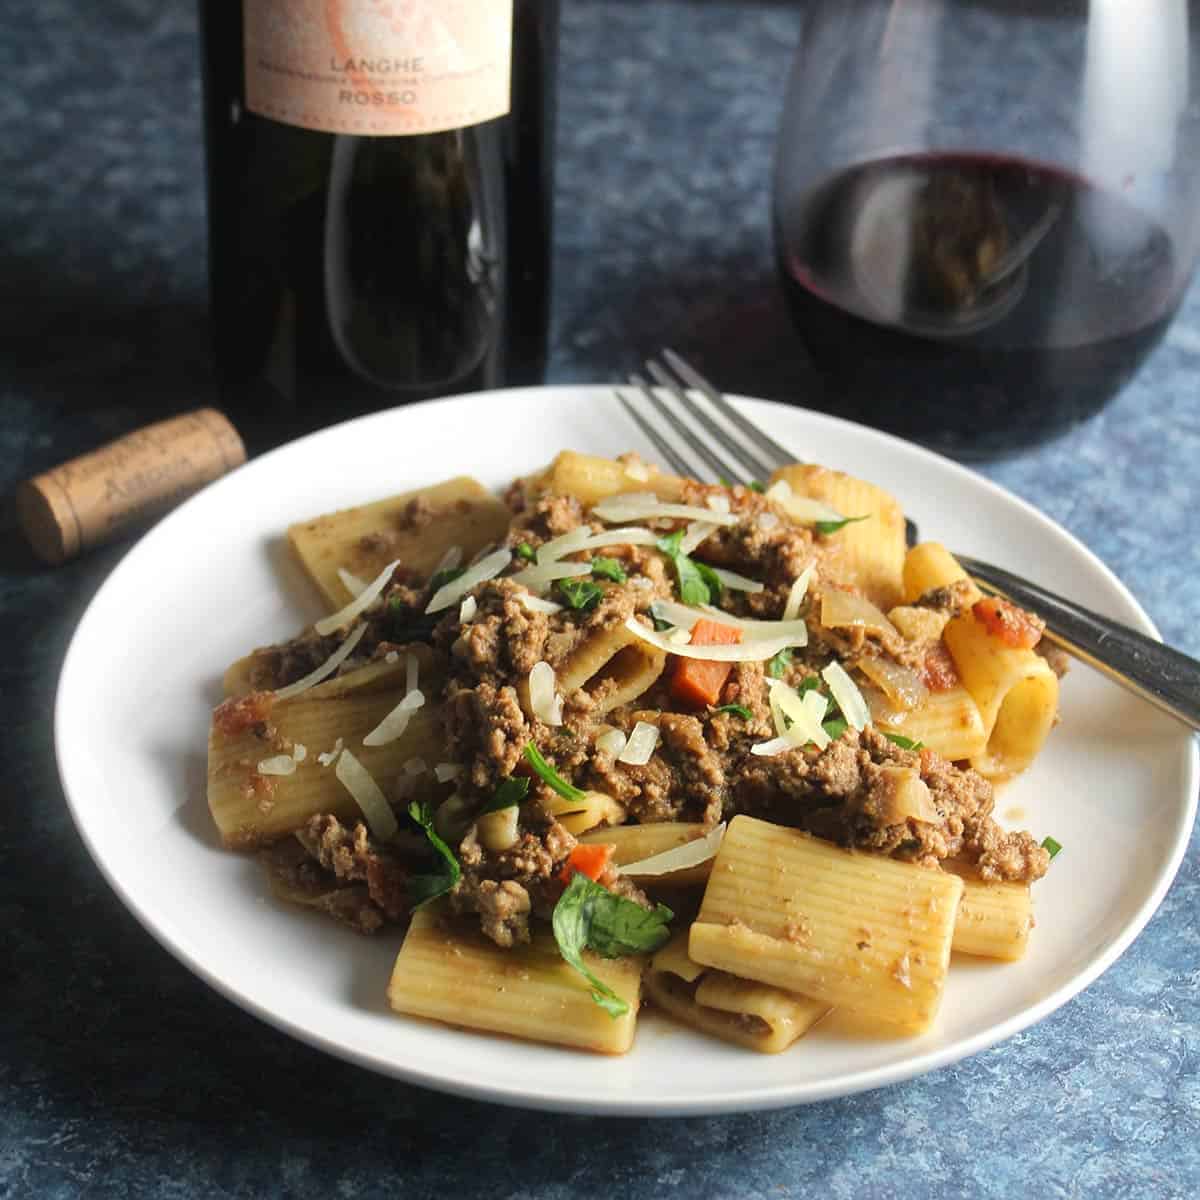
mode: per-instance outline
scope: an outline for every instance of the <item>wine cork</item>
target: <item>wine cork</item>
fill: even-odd
[[[243,441],[224,415],[213,409],[200,409],[141,429],[18,485],[16,501],[19,522],[34,551],[46,562],[57,565],[134,527],[151,522],[211,481],[246,461]]]

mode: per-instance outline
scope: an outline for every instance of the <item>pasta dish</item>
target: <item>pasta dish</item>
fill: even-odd
[[[1044,875],[1059,845],[1000,827],[993,817],[993,784],[1029,767],[1057,719],[1059,663],[1042,642],[1038,617],[981,592],[939,543],[907,547],[902,509],[882,488],[830,469],[797,463],[760,484],[724,486],[671,476],[631,455],[610,461],[564,450],[546,469],[515,481],[501,500],[467,477],[300,523],[288,531],[291,548],[331,612],[290,641],[258,649],[229,667],[208,738],[208,804],[226,846],[258,853],[277,896],[398,944],[387,1000],[401,1014],[607,1053],[628,1051],[645,1003],[707,1034],[765,1052],[784,1050],[835,1009],[884,1034],[919,1034],[935,1020],[953,953],[1018,960],[1033,928],[1030,885]]]

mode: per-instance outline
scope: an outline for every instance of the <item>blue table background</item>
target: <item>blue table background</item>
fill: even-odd
[[[624,1197],[907,1197],[911,1196],[1192,1197],[1200,1190],[1200,927],[1196,838],[1165,904],[1133,947],[1100,981],[1039,1026],[955,1067],[871,1094],[775,1113],[655,1122],[533,1115],[434,1094],[368,1074],[287,1039],[219,998],[157,946],[111,894],[75,836],[54,770],[49,720],[56,677],[69,636],[88,599],[126,547],[110,547],[55,571],[34,564],[6,515],[0,531],[4,796],[0,809],[0,996],[0,1197],[477,1196],[566,1200],[595,1192]],[[212,399],[206,338],[202,169],[194,17],[188,0],[0,5],[0,442],[4,493],[22,478],[155,417]],[[767,188],[782,86],[797,33],[797,5],[765,0],[564,0],[552,382],[614,379],[662,343],[696,352],[730,391],[802,397],[806,381],[771,274]],[[1037,505],[1092,547],[1139,596],[1169,641],[1200,656],[1200,399],[1200,293],[1194,288],[1178,321],[1133,385],[1102,416],[1060,441],[984,472]]]

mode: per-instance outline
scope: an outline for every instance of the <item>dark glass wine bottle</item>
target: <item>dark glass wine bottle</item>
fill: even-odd
[[[429,397],[542,380],[548,327],[554,93],[558,0],[200,0],[207,133],[210,298],[214,345],[223,401],[256,449],[355,414]]]

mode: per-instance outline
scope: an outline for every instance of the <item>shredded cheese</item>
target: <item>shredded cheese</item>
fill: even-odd
[[[351,602],[336,612],[314,624],[314,629],[320,636],[325,636],[347,625],[368,608],[380,595],[390,580],[393,572],[401,561],[397,559],[385,566],[371,583],[362,589]]]
[[[863,696],[849,675],[839,663],[835,661],[830,663],[822,670],[821,674],[847,722],[855,729],[860,731],[872,722],[870,710]]]
[[[286,754],[280,754],[261,761],[257,765],[257,772],[262,775],[277,776],[289,776],[296,770],[297,763],[293,756]]]
[[[347,748],[340,754],[335,771],[336,776],[355,800],[363,814],[372,833],[379,840],[386,841],[394,837],[398,830],[398,823],[381,789],[369,772]]]
[[[785,648],[803,643],[790,636],[762,639],[749,639],[737,644],[692,646],[673,643],[669,638],[647,627],[631,616],[625,623],[625,628],[639,638],[668,653],[708,661],[737,662],[766,661]]]
[[[342,737],[338,737],[333,747],[330,751],[317,754],[317,762],[323,767],[327,767],[333,764],[341,753],[344,746],[344,741]]]
[[[526,592],[521,594],[517,597],[520,603],[529,611],[550,614],[561,611],[563,606],[554,602],[546,600]]]
[[[685,554],[690,554],[717,529],[718,525],[710,521],[692,521],[687,527],[680,541],[679,550]]]
[[[614,728],[608,730],[597,737],[595,741],[596,749],[604,752],[617,759],[625,748],[628,740],[627,736],[623,731]]]
[[[444,584],[434,593],[425,609],[427,614],[443,610],[457,602],[478,584],[495,577],[508,566],[512,559],[512,553],[506,548],[501,548],[491,553],[467,569],[461,576]]]
[[[556,676],[552,667],[544,660],[536,663],[529,672],[528,685],[530,707],[534,716],[548,725],[557,726],[562,725],[563,702],[556,690]]]
[[[461,765],[448,762],[440,762],[435,765],[434,770],[434,774],[438,782],[444,783],[458,777],[462,770]]]
[[[660,732],[656,726],[647,722],[638,721],[631,732],[626,746],[616,759],[621,763],[640,766],[648,763],[658,744]]]
[[[473,620],[477,613],[477,602],[475,596],[468,596],[461,601],[459,615],[459,624],[465,624]]]
[[[670,519],[697,520],[728,526],[738,524],[739,518],[733,514],[721,514],[709,508],[663,502],[652,493],[626,493],[606,498],[592,507],[592,514],[609,523],[618,523],[629,520],[652,519]]]
[[[762,582],[754,580],[723,568],[711,568],[722,584],[729,589],[754,594],[760,593],[765,590],[765,586]]]
[[[356,597],[366,588],[367,583],[359,577],[344,568],[339,567],[337,571],[338,578],[346,588],[352,597]]]
[[[789,592],[783,615],[784,620],[794,620],[798,618],[801,605],[814,574],[814,564],[809,564],[801,573],[794,582]]]
[[[337,649],[321,664],[307,675],[289,685],[275,692],[276,701],[289,699],[306,691],[333,673],[347,659],[366,632],[367,625],[363,624],[356,627]]]
[[[722,822],[704,836],[638,861],[622,865],[618,869],[619,874],[635,876],[659,876],[698,866],[715,857],[719,849],[725,833],[726,825]]]

